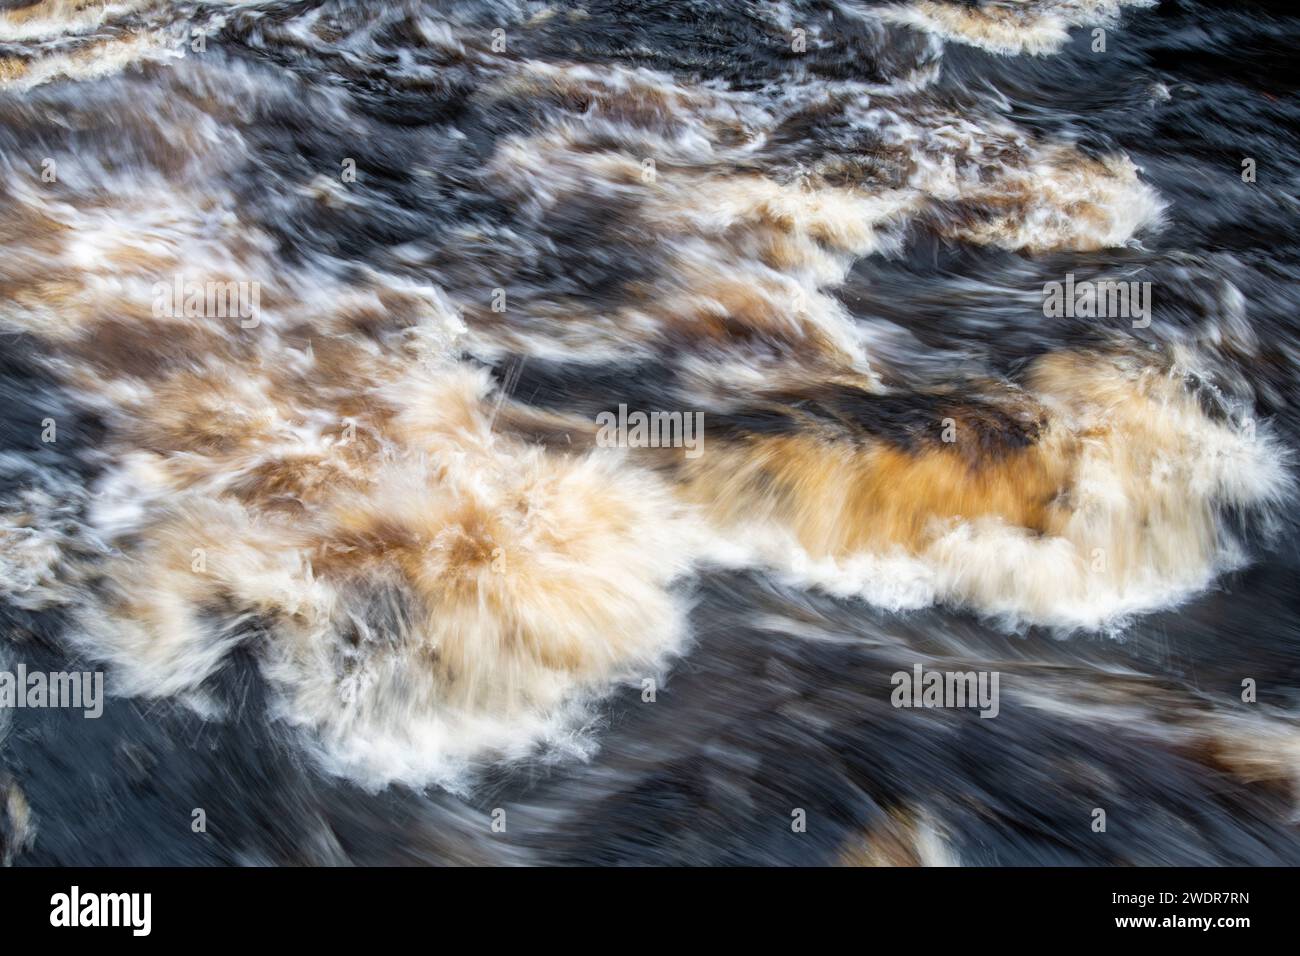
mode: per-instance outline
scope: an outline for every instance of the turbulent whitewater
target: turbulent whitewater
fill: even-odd
[[[94,728],[59,711],[0,711],[0,851],[20,863],[1300,863],[1295,496],[1297,109],[1284,67],[1300,26],[1280,8],[1114,0],[535,2],[109,2],[0,3],[0,669],[103,669],[110,698]],[[1001,674],[998,714],[890,706],[890,676],[916,668]],[[187,839],[192,807],[226,822],[205,839]],[[1127,284],[1149,291],[1147,312],[1128,311]],[[1071,290],[1068,311],[1045,306],[1052,284]],[[96,803],[117,807],[111,827],[86,818]],[[508,839],[489,825],[504,807]],[[795,808],[817,825],[791,830]]]

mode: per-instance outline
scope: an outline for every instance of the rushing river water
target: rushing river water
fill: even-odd
[[[0,857],[14,864],[557,863],[1300,864],[1300,557],[1295,490],[1300,112],[1289,68],[1300,34],[1286,4],[1102,0],[563,0],[212,2],[0,2],[0,672],[102,672],[103,715],[65,706],[0,707]],[[971,700],[923,694],[928,673],[971,675]]]

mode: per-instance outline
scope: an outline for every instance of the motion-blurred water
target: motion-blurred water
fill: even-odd
[[[14,864],[1298,864],[1300,629],[1294,491],[1300,113],[1289,68],[1300,25],[1287,4],[1046,0],[869,3],[780,0],[118,2],[0,3],[0,672],[103,670],[110,696],[98,720],[77,709],[0,707],[0,856]],[[999,675],[998,709],[896,707],[895,675],[915,669]],[[621,408],[703,425],[659,446],[601,429]],[[1123,281],[1130,298],[1052,311],[1048,289]]]

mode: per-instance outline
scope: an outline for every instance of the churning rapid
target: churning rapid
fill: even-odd
[[[813,864],[1300,863],[1300,615],[1295,485],[1300,112],[1286,70],[1300,31],[1283,4],[1124,0],[325,0],[0,2],[0,672],[103,672],[103,715],[0,696],[0,854],[7,863],[809,863]],[[898,688],[924,672],[979,674],[983,710]]]

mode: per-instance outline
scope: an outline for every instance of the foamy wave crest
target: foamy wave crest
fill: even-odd
[[[46,193],[19,179],[7,190],[6,221],[10,224],[6,324],[47,342],[51,370],[105,422],[104,475],[87,493],[63,487],[56,497],[27,495],[0,508],[0,554],[9,598],[24,607],[66,606],[78,623],[69,638],[90,657],[110,663],[121,694],[201,700],[203,685],[238,647],[250,648],[277,690],[277,714],[305,730],[327,765],[375,787],[391,781],[460,787],[486,762],[538,752],[583,754],[589,744],[590,704],[618,682],[656,677],[684,641],[684,599],[673,586],[692,558],[675,532],[683,507],[655,475],[626,466],[614,450],[572,455],[541,450],[493,432],[502,396],[492,394],[486,371],[457,360],[465,326],[447,296],[426,283],[369,269],[342,279],[318,262],[296,270],[274,259],[271,238],[241,219],[234,193],[212,189],[203,202],[142,168],[125,177],[107,169],[81,167],[76,187],[55,183]],[[182,149],[159,145],[158,162],[214,177],[242,159],[242,140],[214,134],[211,118],[195,113]],[[210,314],[211,301],[182,291],[195,282],[261,290],[248,313]],[[213,222],[239,233],[228,243]]]
[[[909,26],[948,40],[966,44],[994,53],[1009,55],[1027,54],[1041,56],[1057,53],[1068,40],[1070,29],[1081,26],[1110,28],[1116,24],[1124,7],[1153,7],[1157,0],[995,0],[977,5],[939,0],[917,0],[911,3],[884,7],[877,12],[885,21]]]
[[[91,522],[120,556],[101,564],[105,597],[86,608],[84,639],[87,649],[114,662],[124,692],[153,696],[197,690],[235,645],[250,642],[282,696],[280,714],[314,732],[328,763],[363,781],[459,784],[479,760],[522,756],[541,741],[581,748],[582,701],[618,681],[656,677],[683,638],[682,601],[668,589],[689,560],[671,530],[680,508],[661,485],[601,454],[560,458],[492,434],[492,405],[483,373],[466,368],[418,368],[375,393],[386,425],[361,418],[354,442],[292,425],[287,416],[259,413],[266,393],[222,396],[231,431],[203,436],[220,448],[182,463],[139,452],[104,480]]]
[[[167,5],[153,0],[39,0],[39,2],[20,4],[14,8],[0,11],[0,42],[45,40],[88,33],[119,21],[127,15],[143,11],[157,11]]]
[[[597,199],[620,210],[615,237],[626,242],[639,264],[656,272],[654,288],[633,286],[621,302],[594,311],[585,299],[514,286],[526,307],[493,314],[482,303],[464,302],[474,350],[487,357],[511,351],[556,359],[579,354],[594,362],[616,360],[634,349],[650,355],[665,342],[685,340],[714,354],[780,348],[783,360],[871,374],[870,329],[852,317],[833,293],[860,257],[899,254],[907,225],[923,221],[955,240],[1031,253],[1117,247],[1162,225],[1165,203],[1124,155],[1090,159],[1069,143],[1037,140],[993,114],[962,116],[913,96],[869,93],[861,84],[829,92],[820,84],[795,89],[773,103],[749,94],[686,85],[650,70],[526,65],[493,87],[493,95],[523,97],[545,122],[541,132],[508,138],[496,149],[484,174],[485,186],[520,221],[541,232],[566,211]],[[784,126],[825,120],[835,116],[862,146],[852,158],[823,156],[794,177],[764,153]],[[525,272],[530,249],[510,250],[511,268]],[[500,237],[504,250],[518,241],[514,230]]]
[[[793,581],[841,595],[856,594],[895,611],[939,601],[961,606],[1012,625],[1039,624],[1063,629],[1115,627],[1129,615],[1177,603],[1244,561],[1244,543],[1232,531],[1234,515],[1254,515],[1261,531],[1293,491],[1280,449],[1267,436],[1209,417],[1172,369],[1163,371],[1134,360],[1059,354],[1045,357],[1032,369],[1016,407],[998,412],[953,398],[938,413],[952,427],[952,443],[917,433],[910,448],[868,437],[871,429],[839,431],[810,421],[782,436],[756,434],[686,465],[688,496],[706,508],[737,541],[748,541],[757,560],[787,572]],[[817,400],[870,405],[865,392]]]

